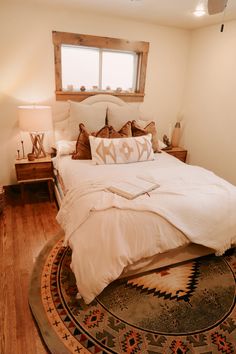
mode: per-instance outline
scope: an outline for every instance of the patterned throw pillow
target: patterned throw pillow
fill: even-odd
[[[154,155],[151,140],[151,134],[150,134],[137,137],[107,139],[90,136],[89,137],[93,162],[96,164],[115,164],[137,162],[141,161],[154,160]]]
[[[80,131],[76,144],[76,149],[74,153],[72,155],[72,159],[80,159],[82,160],[91,159],[91,151],[90,147],[89,138],[90,135],[94,135],[95,137],[108,138],[109,138],[109,126],[106,125],[97,132],[91,133],[88,132],[84,125],[85,124],[80,123],[79,126]]]
[[[155,122],[151,122],[144,127],[141,127],[134,119],[132,122],[132,134],[134,137],[141,136],[148,134],[151,134],[152,136],[152,144],[153,150],[154,152],[158,152],[160,151],[158,143],[157,129],[156,128]]]
[[[131,121],[127,121],[124,126],[118,131],[117,131],[112,127],[114,126],[110,126],[109,133],[109,138],[117,138],[128,137],[132,137]]]

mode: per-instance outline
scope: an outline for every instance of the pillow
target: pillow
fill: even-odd
[[[79,126],[80,131],[76,144],[75,150],[73,154],[72,155],[72,159],[91,159],[91,152],[89,140],[89,137],[92,133],[95,137],[108,138],[109,138],[109,127],[105,126],[97,132],[91,133],[85,128],[84,124],[80,123]]]
[[[89,131],[98,131],[104,126],[106,117],[106,106],[102,104],[102,105],[96,104],[98,105],[87,105],[75,102],[70,101],[70,112],[68,120],[68,125],[70,140],[76,140],[78,136],[78,132],[79,124],[82,123],[86,126]]]
[[[141,128],[145,128],[146,126],[152,122],[152,120],[146,120],[138,119],[140,120],[136,120],[136,122]],[[158,146],[160,150],[161,150],[167,147],[167,145],[162,141],[158,139]]]
[[[135,120],[139,127],[143,129],[150,123],[152,122],[152,120],[148,120],[138,119],[139,120]]]
[[[138,125],[136,121],[132,121],[132,134],[134,137],[137,136],[141,136],[147,134],[151,134],[152,136],[152,143],[153,151],[155,152],[159,152],[160,150],[158,144],[157,130],[156,127],[155,122],[152,121],[143,128],[140,127],[140,125]]]
[[[56,142],[56,146],[57,156],[67,155],[71,155],[75,150],[76,145],[76,141],[61,140]]]
[[[137,107],[134,107],[127,105],[123,106],[115,106],[109,107],[108,105],[107,114],[108,124],[114,127],[115,130],[119,131],[122,127],[127,121],[138,120],[139,118],[140,113]]]
[[[61,140],[68,141],[70,140],[70,135],[68,129],[68,119],[65,119],[61,121],[57,121],[53,122],[54,130],[54,137],[56,142]],[[56,143],[54,143],[55,148],[56,147]]]
[[[128,137],[132,137],[131,121],[129,121],[117,132],[111,125],[109,128],[109,138],[117,138]]]
[[[154,155],[151,142],[151,134],[138,137],[107,139],[90,136],[89,137],[93,162],[96,164],[116,164],[136,162],[143,161],[152,160],[154,159]]]

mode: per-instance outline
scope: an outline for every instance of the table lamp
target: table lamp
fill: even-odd
[[[30,106],[19,106],[18,109],[19,126],[22,131],[25,131],[30,133],[32,144],[32,154],[37,158],[46,157],[46,153],[43,146],[44,134],[47,131],[52,130],[52,115],[50,106],[28,105]]]

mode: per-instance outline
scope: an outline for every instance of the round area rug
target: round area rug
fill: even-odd
[[[222,353],[230,354],[236,353],[236,309],[235,304],[236,286],[235,282],[236,268],[236,251],[222,257],[208,256],[176,266],[169,267],[130,279],[116,281],[109,285],[90,305],[86,305],[83,300],[77,298],[77,289],[74,276],[70,268],[71,256],[71,251],[69,247],[63,247],[62,235],[58,235],[44,247],[37,260],[33,271],[29,295],[29,301],[31,309],[45,341],[50,351],[55,354],[74,353],[149,353],[168,354],[197,353],[201,354]]]

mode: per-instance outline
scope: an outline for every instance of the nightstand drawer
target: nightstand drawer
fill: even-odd
[[[175,151],[177,152],[172,152],[171,155],[174,156],[180,160],[184,162],[186,161],[186,159],[187,151],[177,151],[179,152]]]
[[[167,153],[171,155],[184,162],[186,162],[187,154],[187,150],[183,148],[179,147],[171,147],[173,148],[163,149],[166,153]]]
[[[50,162],[38,162],[40,163],[24,164],[16,164],[16,169],[17,179],[18,181],[25,180],[34,180],[44,178],[53,178],[53,174],[52,163]]]

